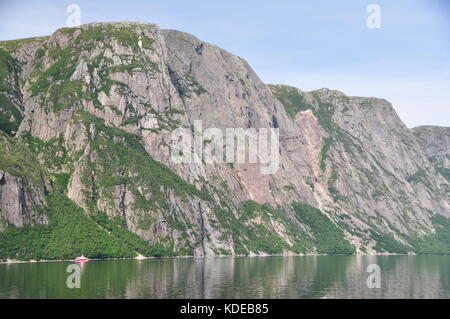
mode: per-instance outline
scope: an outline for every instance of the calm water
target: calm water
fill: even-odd
[[[66,285],[68,262],[13,264],[0,264],[0,298],[450,298],[450,256],[297,256],[293,257],[249,257],[198,259],[165,259],[93,261],[83,264],[81,271],[81,288],[68,289]],[[368,289],[367,284],[367,265],[377,263],[381,268],[381,288]]]

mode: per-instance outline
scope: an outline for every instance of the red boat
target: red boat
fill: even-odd
[[[80,256],[76,258],[75,259],[76,262],[84,262],[89,261],[89,258],[88,258],[83,255],[81,256]]]

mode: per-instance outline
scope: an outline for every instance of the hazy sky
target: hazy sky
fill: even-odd
[[[137,1],[133,0],[111,1],[67,1],[59,0],[36,1],[0,0],[0,40],[4,40],[51,34],[55,29],[66,26],[67,6],[73,3],[81,6],[81,23],[108,21],[136,21],[157,23],[162,28],[176,29],[191,33],[203,40],[216,44],[247,60],[265,83],[279,83],[292,85],[304,90],[312,90],[324,87],[340,90],[349,95],[381,97],[391,101],[400,116],[409,127],[428,124],[450,126],[450,0],[380,0],[276,1],[252,0],[196,1]],[[374,3],[381,7],[381,29],[371,29],[366,26],[367,6]]]

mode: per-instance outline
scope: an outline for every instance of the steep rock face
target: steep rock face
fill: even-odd
[[[424,238],[441,243],[433,234],[444,226],[436,221],[436,216],[449,216],[450,208],[445,190],[448,184],[428,161],[411,133],[400,120],[389,103],[382,99],[350,97],[340,92],[325,89],[309,92],[286,86],[265,85],[244,60],[222,49],[180,31],[160,30],[156,25],[137,23],[94,23],[75,28],[60,29],[49,37],[0,43],[0,49],[8,54],[1,58],[4,66],[13,61],[21,67],[5,69],[1,80],[12,85],[6,94],[20,116],[3,113],[1,120],[12,127],[8,133],[22,140],[50,173],[65,181],[61,189],[96,222],[105,214],[149,243],[161,245],[176,254],[192,254],[199,256],[252,253],[329,253],[426,251],[423,245]],[[172,139],[173,130],[183,127],[195,132],[201,119],[203,132],[212,127],[225,132],[227,128],[264,129],[279,129],[278,168],[273,174],[261,174],[262,163],[175,163],[170,156],[177,141]],[[45,198],[28,191],[30,198]],[[210,141],[206,137],[200,143],[205,147]],[[4,216],[15,219],[9,210]]]
[[[45,210],[46,206],[45,195],[49,181],[44,179],[44,174],[39,165],[34,157],[23,144],[14,139],[8,137],[0,131],[0,231],[11,225],[18,227],[31,224],[46,224],[48,220]]]
[[[316,192],[326,210],[338,221],[345,221],[344,227],[356,241],[367,247],[370,242],[382,232],[406,244],[411,243],[403,235],[417,236],[434,230],[431,219],[435,212],[448,217],[450,210],[446,188],[448,184],[435,170],[426,159],[411,133],[398,117],[390,104],[384,100],[372,98],[349,97],[340,92],[323,89],[311,92],[303,92],[295,88],[284,86],[270,86],[273,92],[285,106],[288,113],[295,119],[309,110],[315,115],[325,133],[320,156],[320,165],[314,169],[319,183],[327,190],[326,194]],[[368,236],[363,235],[369,231]]]
[[[435,166],[436,170],[449,180],[450,178],[450,128],[446,127],[430,126],[420,126],[412,129],[414,135],[424,154],[433,165]]]
[[[34,58],[34,72],[23,87],[25,116],[19,130],[21,136],[31,135],[35,144],[42,145],[40,157],[53,170],[71,175],[67,195],[92,214],[105,211],[110,217],[120,217],[129,229],[152,242],[165,242],[176,251],[182,249],[200,256],[221,253],[234,253],[236,241],[249,241],[245,234],[240,235],[230,230],[229,220],[218,221],[218,213],[235,220],[243,200],[248,199],[240,179],[226,164],[209,168],[202,165],[173,165],[170,160],[170,135],[177,126],[190,127],[196,118],[187,107],[187,100],[209,95],[190,74],[186,75],[185,91],[180,91],[171,64],[166,61],[168,55],[164,40],[156,26],[149,24],[128,24],[91,24],[80,28],[59,30],[41,45],[47,51]],[[189,185],[165,167],[153,161],[152,157],[173,168],[188,182],[196,186]],[[257,224],[264,234],[273,232],[271,222]],[[223,196],[215,189],[219,185],[224,192],[230,187],[234,195]],[[49,161],[48,153],[65,155]],[[212,176],[217,182],[207,181]],[[220,54],[225,51],[214,48]]]
[[[8,134],[13,135],[17,132],[18,128],[22,121],[24,113],[23,99],[22,92],[20,88],[21,84],[20,81],[30,73],[32,69],[32,62],[37,49],[40,48],[42,42],[45,41],[46,37],[37,37],[28,39],[4,42],[0,49],[0,111],[2,115],[0,119],[0,129]]]
[[[45,208],[44,189],[41,187],[30,186],[26,179],[14,176],[5,171],[0,171],[0,200],[1,204],[0,209],[0,229],[4,229],[7,225],[12,225],[19,227],[33,223],[38,224],[43,224],[47,223],[47,217],[44,210]]]

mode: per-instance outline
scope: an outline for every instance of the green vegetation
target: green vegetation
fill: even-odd
[[[63,194],[55,193],[47,197],[49,221],[48,225],[28,225],[22,228],[8,227],[5,231],[0,233],[0,259],[12,258],[25,260],[34,259],[71,259],[82,254],[92,258],[129,257],[134,257],[137,252],[149,256],[156,256],[171,255],[171,248],[159,244],[153,245],[148,243],[122,226],[120,221],[109,219],[105,214],[99,213],[91,218],[86,215],[81,208],[76,205]]]
[[[61,167],[70,162],[63,146],[62,136],[45,142],[26,134],[21,139],[13,138],[0,131],[0,168],[34,183],[41,183],[46,176],[52,180],[52,189],[46,200],[48,206],[35,208],[41,213],[49,215],[49,225],[28,225],[22,228],[9,227],[0,234],[0,259],[12,258],[21,259],[70,259],[82,253],[93,258],[120,257],[134,257],[136,252],[150,256],[167,256],[193,253],[193,247],[187,245],[174,252],[172,242],[167,238],[159,238],[158,244],[151,244],[128,230],[125,220],[120,213],[115,217],[109,217],[95,207],[101,193],[103,199],[111,197],[115,185],[125,185],[135,198],[134,207],[141,212],[136,215],[137,227],[142,230],[150,230],[155,221],[152,212],[161,209],[170,228],[180,232],[185,239],[193,226],[181,217],[168,206],[167,190],[171,190],[180,197],[195,196],[210,201],[209,191],[201,191],[187,183],[167,167],[151,158],[145,151],[138,136],[121,130],[86,112],[78,112],[73,120],[84,125],[89,138],[90,152],[87,157],[83,183],[91,188],[86,200],[91,203],[89,215],[65,196],[71,173],[60,172],[48,174],[40,165],[36,157],[40,154],[61,154],[44,162],[46,167]],[[251,201],[243,201],[236,216],[225,201],[213,209],[221,230],[225,230],[223,239],[232,237],[236,254],[247,254],[251,251],[279,254],[286,250],[301,253],[352,254],[356,251],[346,238],[342,229],[352,232],[352,228],[341,221],[335,224],[318,209],[303,203],[291,203],[297,220],[291,220],[284,210]],[[373,225],[368,235],[377,242],[375,248],[378,252],[405,253],[413,251],[422,254],[441,254],[450,252],[450,220],[439,215],[433,215],[432,222],[437,232],[421,237],[409,237],[398,235],[412,246],[403,244],[393,236],[383,232]],[[288,244],[275,230],[274,224],[282,225],[292,244]],[[308,234],[301,228],[299,222],[308,228]],[[217,250],[222,255],[230,254],[225,250]],[[226,191],[226,184],[220,183],[222,191]],[[388,227],[398,233],[394,226]],[[329,180],[336,181],[336,175]],[[6,225],[3,218],[1,224]],[[215,228],[218,223],[212,223]]]
[[[440,167],[436,167],[437,171],[449,181],[450,181],[450,169],[448,168]]]
[[[168,209],[167,204],[168,189],[172,189],[176,195],[183,197],[196,196],[205,200],[209,200],[209,194],[198,190],[192,185],[187,183],[170,169],[161,163],[153,159],[145,150],[138,135],[128,133],[116,127],[109,125],[102,120],[84,111],[80,111],[74,117],[74,121],[84,124],[88,133],[90,148],[82,179],[83,184],[87,185],[93,190],[84,196],[94,209],[99,189],[105,197],[112,197],[115,185],[124,185],[133,195],[136,200],[134,204],[135,208],[145,210]]]
[[[0,129],[12,136],[16,132],[23,118],[21,110],[21,94],[19,84],[19,77],[21,70],[21,63],[16,59],[12,57],[10,53],[1,46],[0,47]]]
[[[337,169],[333,166],[332,171],[332,173],[327,183],[327,189],[329,193],[333,198],[333,201],[336,202],[340,200],[345,200],[345,196],[341,195],[338,190],[335,186],[335,184],[338,178],[339,174]]]
[[[250,251],[255,252],[263,252],[271,254],[279,254],[283,252],[283,249],[288,249],[289,245],[277,234],[270,222],[271,219],[278,220],[284,212],[274,209],[267,204],[259,204],[253,201],[244,201],[240,210],[240,217],[236,218],[229,207],[223,202],[224,209],[218,206],[214,207],[214,212],[221,226],[228,230],[225,236],[231,236],[234,242],[236,254],[248,254]]]
[[[0,130],[0,170],[4,170],[12,175],[26,179],[33,184],[37,184],[42,182],[43,171],[39,164],[38,160],[20,140],[10,137]]]
[[[310,109],[310,105],[305,101],[304,97],[300,94],[299,90],[294,87],[283,85],[268,85],[275,97],[284,105],[286,113],[288,114],[291,119],[295,119],[296,114],[300,111],[306,110]]]
[[[82,30],[78,27],[72,28],[64,28],[57,30],[67,35],[73,35],[77,30],[81,31],[75,39],[74,39],[77,43],[81,42],[102,41],[106,39],[115,39],[123,46],[130,47],[136,50],[140,50],[139,41],[142,43],[142,48],[152,50],[152,46],[155,40],[144,35],[138,30],[139,26],[125,23],[122,24],[118,23],[105,23],[88,29]]]
[[[169,226],[173,229],[184,231],[186,230],[186,226],[184,222],[183,222],[179,219],[176,218],[176,216],[168,215],[166,218],[166,220]]]
[[[319,210],[305,203],[293,202],[292,206],[296,214],[297,219],[304,224],[308,226],[311,232],[315,238],[314,245],[316,248],[318,253],[329,254],[353,254],[356,252],[355,248],[351,245],[345,237],[344,232],[340,229],[326,216]]]
[[[193,92],[197,95],[201,95],[208,92],[207,91],[207,90],[202,87],[196,80],[192,78],[189,84]]]
[[[187,74],[179,78],[178,79],[174,71],[171,71],[176,78],[175,80],[177,81],[176,85],[178,86],[179,94],[180,94],[185,97],[191,98],[193,93],[194,93],[198,96],[208,92],[195,80],[195,79],[191,74]]]
[[[67,193],[68,189],[68,186],[70,178],[70,174],[68,173],[54,173],[50,175],[52,179],[57,188],[61,190],[65,193]]]
[[[33,224],[20,228],[10,226],[0,234],[0,259],[12,258],[19,259],[70,259],[82,253],[93,258],[120,257],[134,257],[137,252],[149,256],[169,256],[174,254],[172,244],[168,241],[161,240],[159,244],[150,244],[137,235],[128,230],[123,219],[118,217],[108,218],[104,212],[95,211],[88,215],[79,207],[69,200],[65,194],[70,177],[70,173],[53,173],[48,175],[41,167],[35,155],[52,147],[58,145],[59,139],[44,142],[30,136],[25,136],[24,140],[10,137],[0,131],[0,169],[7,171],[13,175],[24,178],[33,183],[43,183],[43,178],[48,178],[53,181],[52,190],[46,199],[48,207],[35,207],[36,211],[48,215],[49,221],[48,225],[39,225]],[[148,182],[155,183],[155,178],[166,184],[175,188],[177,193],[185,192],[191,195],[198,193],[196,189],[185,182],[163,165],[155,162],[150,157],[144,158],[139,157],[138,160],[151,163],[152,173],[157,175]],[[153,222],[152,216],[145,216],[137,223],[141,227],[149,228]],[[34,148],[34,155],[28,148],[26,143]],[[107,125],[96,118],[92,119],[100,122],[99,126]],[[190,252],[185,249],[177,253],[185,253]],[[129,154],[138,155],[142,155],[136,151]],[[121,133],[125,133],[118,129],[111,129],[116,130]],[[133,162],[132,167],[138,164]]]
[[[84,84],[83,80],[75,80],[69,81],[70,80],[63,82],[59,85],[53,85],[49,87],[47,91],[53,106],[53,111],[60,111],[68,107],[79,104],[82,99],[86,97],[85,93],[83,92],[83,88]]]
[[[426,171],[423,169],[419,169],[413,174],[408,177],[407,180],[410,183],[420,183],[418,182],[426,183]]]
[[[430,182],[428,178],[428,174],[426,170],[422,169],[418,169],[416,172],[408,177],[407,176],[407,181],[410,183],[416,184],[420,183],[426,187],[431,191],[434,191],[434,187],[433,186]]]
[[[22,143],[26,145],[29,150],[37,157],[38,157],[45,167],[52,170],[60,170],[64,169],[64,165],[71,164],[71,159],[64,145],[64,138],[62,134],[57,137],[44,141],[28,133],[24,133],[21,137]]]
[[[354,156],[355,150],[362,154],[364,153],[362,148],[354,141],[354,137],[343,130],[333,122],[333,116],[335,109],[332,103],[323,100],[318,91],[314,91],[310,93],[315,100],[316,104],[311,102],[307,102],[305,98],[298,89],[289,86],[281,85],[268,85],[274,95],[284,106],[286,111],[290,117],[294,119],[297,112],[304,110],[311,109],[321,126],[329,135],[323,139],[323,143],[320,155],[320,167],[322,171],[326,171],[327,161],[332,145],[339,143],[344,146],[345,150]],[[335,202],[344,199],[339,193],[334,185],[338,177],[336,168],[333,166],[331,175],[327,183],[329,193],[333,198]],[[340,99],[348,99],[345,97],[337,97]],[[313,184],[309,183],[311,186],[312,189]]]
[[[16,51],[23,45],[27,43],[39,42],[39,43],[44,41],[49,38],[47,37],[49,36],[44,36],[40,37],[33,37],[20,39],[14,40],[0,41],[0,47],[2,47],[9,52],[12,53]]]
[[[35,207],[36,211],[48,215],[49,221],[48,225],[37,225],[33,224],[20,228],[10,226],[4,231],[0,233],[0,259],[12,258],[19,259],[70,259],[82,253],[93,258],[120,257],[134,257],[137,252],[149,256],[166,256],[174,254],[170,243],[164,244],[150,244],[135,234],[129,231],[121,218],[108,218],[105,213],[97,211],[89,215],[65,196],[70,177],[70,173],[56,173],[48,174],[40,165],[36,157],[20,139],[10,137],[0,131],[0,169],[7,171],[11,174],[25,179],[30,182],[43,184],[43,180],[47,178],[53,181],[50,193],[46,199],[47,207]],[[23,140],[33,146],[36,154],[47,148],[52,146],[54,142],[44,142],[28,136]],[[150,218],[145,218],[141,220],[140,226],[149,227]],[[165,168],[160,168],[163,175]]]
[[[315,97],[319,104],[319,108],[313,112],[314,113],[320,124],[328,133],[330,135],[323,140],[323,145],[321,151],[320,169],[325,170],[326,166],[327,155],[334,141],[336,140],[332,137],[335,136],[341,140],[342,140],[341,135],[338,136],[336,133],[340,133],[342,131],[337,126],[332,120],[333,112],[334,114],[334,109],[332,105],[328,103],[324,103],[318,98],[316,94],[312,93]]]
[[[420,254],[450,254],[450,219],[437,214],[433,214],[432,221],[434,227],[436,231],[426,236],[409,238],[410,241],[415,248],[415,251]]]
[[[29,89],[32,96],[36,96],[40,95],[42,105],[45,105],[46,110],[52,109],[56,111],[60,111],[68,107],[75,105],[80,104],[82,99],[89,99],[88,93],[83,90],[84,86],[84,81],[80,79],[74,80],[70,79],[82,57],[81,55],[82,47],[79,43],[73,43],[64,49],[53,46],[46,51],[48,55],[54,62],[45,70],[41,72],[42,63],[40,63],[44,53],[36,52],[42,54],[37,59],[37,64],[31,76],[34,80],[30,80],[30,84]]]
[[[283,186],[283,190],[284,189],[288,191],[295,191],[295,187],[291,185],[287,185]]]
[[[280,254],[285,250],[289,250],[296,253],[310,253],[314,252],[314,241],[300,226],[295,220],[291,220],[283,209],[279,208],[274,208],[267,204],[259,204],[253,201],[249,200],[241,203],[241,207],[238,212],[240,217],[235,217],[230,208],[225,203],[221,203],[222,207],[216,206],[214,212],[222,228],[225,228],[224,238],[231,236],[233,239],[236,254],[241,254],[245,255],[251,252],[262,252],[272,254]],[[291,244],[289,244],[275,231],[274,224],[279,224],[290,238]]]
[[[378,252],[385,252],[392,253],[405,254],[412,250],[412,249],[398,241],[391,235],[385,233],[381,233],[371,230],[371,238],[377,242],[373,248]]]
[[[331,136],[326,138],[323,141],[323,145],[321,151],[321,155],[320,166],[321,170],[325,170],[326,166],[326,159],[327,153],[333,141],[333,139]]]
[[[375,251],[382,252],[405,254],[411,252],[419,254],[450,254],[450,219],[447,218],[429,211],[432,215],[431,219],[435,232],[424,229],[429,234],[420,236],[409,236],[402,233],[378,213],[376,218],[379,223],[387,224],[389,228],[396,234],[399,239],[394,238],[394,236],[383,231],[371,222],[367,222],[372,229],[368,232],[369,237],[378,243],[374,246]],[[403,244],[400,239],[404,242]]]
[[[45,52],[37,50],[36,55],[37,63],[30,82],[30,89],[32,96],[40,95],[41,101],[49,110],[60,111],[68,107],[79,104],[81,100],[92,100],[97,108],[103,107],[97,97],[98,93],[103,92],[109,95],[111,87],[115,85],[124,92],[130,91],[127,84],[112,79],[111,74],[119,72],[126,72],[131,75],[135,72],[144,72],[150,76],[153,76],[160,71],[157,65],[142,53],[142,49],[152,49],[154,40],[140,34],[134,25],[117,24],[104,24],[82,31],[78,28],[64,28],[59,31],[71,37],[70,44],[66,47],[62,48],[54,44],[47,50],[47,54],[54,62],[46,69],[41,71],[42,65],[41,60]],[[104,52],[108,49],[113,51],[112,40],[116,40],[122,45],[133,49],[133,54],[117,55],[123,64],[114,65],[113,60],[104,56]],[[101,80],[97,87],[93,80],[85,84],[84,79],[71,79],[78,65],[83,60],[87,63],[91,80],[97,77]],[[99,43],[103,43],[103,51],[95,57],[90,56],[89,51],[97,47]]]
[[[89,215],[85,214],[82,209],[69,200],[64,194],[67,190],[70,173],[53,173],[48,176],[52,181],[54,191],[47,197],[48,207],[35,207],[38,211],[49,214],[49,225],[28,225],[22,228],[10,226],[0,234],[0,259],[12,258],[19,259],[70,259],[82,253],[93,258],[120,257],[134,257],[137,252],[149,256],[166,256],[174,254],[170,242],[165,244],[150,244],[127,229],[123,220],[119,218],[109,218],[102,212],[96,211]],[[35,156],[21,140],[9,137],[4,133],[0,131],[0,169],[5,170],[16,176],[24,178],[34,183],[42,182],[43,176],[47,174],[40,166],[39,162]],[[184,182],[161,164],[153,162],[152,171],[162,183],[169,183],[176,188],[177,192],[185,191],[192,195],[196,190],[192,186],[180,185]],[[41,150],[53,145],[53,142],[43,142],[28,136],[25,140],[35,148],[37,153]],[[151,216],[139,221],[140,226],[148,228],[152,222]],[[149,157],[145,161],[152,161]]]
[[[137,124],[143,117],[144,116],[134,116],[127,118],[124,122],[123,120],[122,126]]]
[[[318,120],[321,126],[329,133],[333,133],[337,128],[336,124],[334,123],[332,119],[334,112],[334,106],[330,103],[323,102],[320,97],[319,98],[317,94],[312,93],[319,105],[319,107],[314,113]]]

